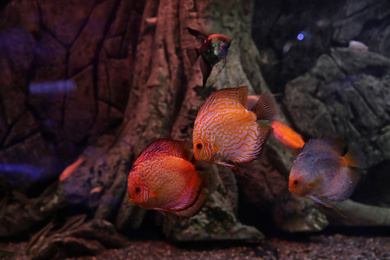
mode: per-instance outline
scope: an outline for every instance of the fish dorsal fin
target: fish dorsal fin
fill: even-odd
[[[327,138],[329,139],[324,139],[324,141],[328,142],[329,145],[333,147],[338,154],[341,154],[343,150],[344,146],[343,141],[339,138]]]
[[[261,95],[259,99],[251,111],[255,113],[257,117],[257,120],[279,120],[279,115],[277,109],[276,103],[275,103],[274,99],[270,93],[266,93],[262,95]]]
[[[239,101],[240,104],[246,108],[247,108],[247,101],[248,87],[246,86],[239,86],[241,87],[231,88],[221,89],[213,93],[216,97],[216,99],[231,99]]]
[[[346,164],[347,165],[351,167],[356,167],[363,168],[367,167],[366,159],[364,154],[360,148],[356,145],[353,145],[347,153],[343,158],[343,159]]]
[[[304,145],[305,150],[314,150],[319,151],[317,150],[328,151],[332,152],[340,156],[341,156],[343,148],[343,144],[341,140],[342,139],[322,138],[319,138],[315,139],[311,139],[307,142],[305,146]]]
[[[217,112],[221,109],[227,109],[225,108],[233,109],[237,108],[238,109],[246,108],[247,100],[247,90],[248,92],[247,86],[243,86],[235,88],[227,88],[218,90],[212,93],[205,101],[198,112],[198,116],[203,115],[210,114],[210,112]],[[227,101],[229,103],[227,106]]]
[[[190,161],[193,155],[189,145],[187,142],[183,141],[168,139],[159,139],[146,146],[146,147],[141,153],[137,160],[138,162],[148,160],[149,157],[166,155],[170,156],[174,156]]]
[[[187,29],[191,35],[195,36],[197,40],[201,43],[202,43],[210,36],[197,30],[192,29],[188,27],[187,28]]]

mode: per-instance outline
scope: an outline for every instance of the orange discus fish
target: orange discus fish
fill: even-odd
[[[205,184],[204,176],[196,170],[194,165],[190,161],[192,157],[192,152],[187,142],[168,139],[159,139],[146,147],[135,162],[128,176],[128,191],[130,201],[146,209],[153,209],[172,213],[176,215],[189,217],[197,213],[203,205],[208,195],[208,191]]]
[[[306,143],[294,162],[290,172],[289,183],[289,190],[298,195],[308,197],[321,204],[328,207],[333,207],[328,204],[328,201],[342,201],[348,198],[353,192],[360,177],[360,175],[350,167],[366,167],[365,155],[354,145],[345,156],[341,156],[343,148],[341,144],[329,139],[313,139]]]
[[[82,156],[73,163],[65,168],[61,174],[59,178],[59,179],[61,182],[63,181],[74,173],[74,171],[87,159],[83,156]]]
[[[194,125],[193,136],[194,155],[197,160],[212,163],[223,165],[234,169],[235,168],[231,163],[249,162],[260,156],[263,147],[272,132],[272,127],[256,120],[277,120],[278,116],[275,102],[270,94],[261,95],[256,104],[250,111],[247,108],[247,94],[248,90],[247,86],[240,86],[242,87],[222,89],[214,92],[206,99],[199,111]]]
[[[284,145],[289,148],[294,152],[297,152],[303,147],[305,143],[300,135],[292,129],[286,125],[281,122],[276,122],[276,121],[271,123],[271,127],[272,126],[274,131],[273,131],[275,138],[279,141]]]

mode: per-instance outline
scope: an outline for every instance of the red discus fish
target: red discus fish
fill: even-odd
[[[289,183],[289,190],[298,195],[310,198],[319,203],[328,207],[333,207],[328,204],[329,201],[342,201],[348,198],[353,192],[360,177],[360,175],[350,167],[366,167],[365,155],[355,145],[350,149],[346,155],[342,156],[342,144],[330,139],[313,139],[306,143],[294,162],[290,172]]]
[[[190,161],[192,157],[192,152],[187,142],[168,139],[159,139],[146,147],[135,162],[128,176],[128,188],[129,198],[131,202],[139,205],[144,208],[170,212],[176,215],[189,217],[197,213],[203,205],[208,195],[208,193],[205,176],[200,173]]]
[[[203,75],[203,88],[206,84],[207,80],[211,73],[213,66],[222,60],[224,60],[224,64],[222,70],[226,64],[226,59],[228,52],[232,39],[224,35],[218,34],[207,35],[196,30],[187,27],[187,29],[191,35],[195,36],[198,41],[202,44],[199,48],[191,48],[186,50],[187,55],[191,63],[191,66],[195,64],[199,56],[201,56],[200,63],[201,70]]]
[[[284,145],[289,148],[294,152],[298,152],[304,145],[305,143],[300,135],[292,129],[286,125],[281,122],[276,121],[271,123],[271,127],[272,126],[274,131],[273,131],[275,138],[279,141]]]
[[[261,95],[255,106],[249,111],[247,108],[247,86],[242,86],[237,88],[229,88],[216,91],[207,98],[200,109],[196,118],[193,133],[193,137],[194,155],[197,160],[210,163],[214,163],[234,168],[231,162],[236,163],[249,162],[260,156],[263,147],[272,132],[272,127],[256,120],[278,120],[278,115],[276,105],[273,98],[270,94]]]

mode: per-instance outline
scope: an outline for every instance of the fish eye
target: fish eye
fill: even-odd
[[[138,193],[141,191],[140,187],[135,187],[135,192]]]
[[[298,183],[298,180],[294,180],[293,183],[295,185],[299,184]]]
[[[203,145],[201,143],[197,143],[196,146],[197,149],[202,149]]]

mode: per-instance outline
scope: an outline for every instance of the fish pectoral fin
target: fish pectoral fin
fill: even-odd
[[[311,190],[315,189],[315,188],[323,182],[323,176],[321,175],[317,177],[313,182],[309,183],[307,187]]]
[[[312,196],[307,196],[312,199],[316,202],[328,208],[331,208],[332,209],[338,214],[344,218],[348,218],[343,214],[336,208],[328,203],[323,201],[316,197]]]
[[[232,169],[233,170],[237,171],[236,165],[235,167],[234,165],[224,162],[219,161],[217,162],[216,163],[221,165]]]
[[[153,191],[149,191],[149,197],[153,198],[157,198],[158,197],[157,193],[156,193]]]

